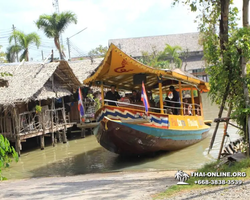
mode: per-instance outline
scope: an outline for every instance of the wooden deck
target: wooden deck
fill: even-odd
[[[64,130],[64,126],[65,126],[64,124],[62,124],[58,125],[59,126],[53,128],[53,131],[50,127],[50,129],[46,129],[44,133],[43,130],[44,129],[36,130],[22,133],[18,134],[20,135],[20,139],[22,140],[38,136],[45,135],[50,133],[55,132],[62,130]],[[66,125],[66,129],[71,127],[76,123],[68,123],[70,124],[66,124]]]

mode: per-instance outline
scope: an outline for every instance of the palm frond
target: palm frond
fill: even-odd
[[[54,17],[50,15],[41,15],[37,21],[35,22],[38,28],[44,30],[45,35],[49,38],[51,38],[55,37],[56,33],[55,30],[54,26],[55,28],[55,17]]]
[[[37,47],[39,47],[41,43],[41,39],[38,34],[37,34],[34,32],[31,33],[26,36],[27,46],[28,47],[31,43],[35,43]]]
[[[58,15],[57,16],[57,29],[59,33],[60,33],[64,32],[66,28],[67,28],[69,24],[74,23],[76,24],[77,22],[77,18],[75,14],[69,11],[65,12],[63,12]]]
[[[9,42],[11,43],[13,39],[16,39],[17,41],[18,44],[19,42],[20,46],[25,46],[26,44],[26,35],[21,31],[16,30],[14,31],[13,31],[11,36],[9,38]]]
[[[60,34],[66,29],[69,24],[74,22],[75,24],[77,23],[77,19],[75,14],[72,12],[63,12],[59,14],[58,13],[54,13],[51,15],[41,15],[37,21],[36,20],[36,24],[39,29],[43,29],[46,36],[50,38],[54,37],[54,42],[56,46],[60,53],[60,58],[63,59],[63,55],[61,50],[60,43],[58,39]]]

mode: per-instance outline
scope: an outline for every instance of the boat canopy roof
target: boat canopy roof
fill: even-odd
[[[144,81],[145,86],[147,90],[157,90],[159,80],[162,81],[163,88],[172,85],[174,85],[177,89],[180,81],[182,85],[182,88],[187,88],[191,86],[195,86],[198,89],[205,92],[209,90],[208,83],[204,81],[199,79],[194,76],[179,69],[170,70],[168,69],[156,69],[143,64],[126,54],[121,50],[113,44],[111,44],[105,57],[95,71],[85,80],[84,79],[84,84],[90,85],[94,85],[99,86],[102,81],[105,87],[112,85],[116,85],[120,89],[130,90],[135,89],[140,89],[142,80]]]

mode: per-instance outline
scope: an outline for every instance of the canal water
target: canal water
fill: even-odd
[[[176,170],[196,169],[207,163],[217,159],[223,133],[224,124],[221,122],[213,148],[208,155],[208,149],[215,125],[213,122],[208,138],[194,145],[178,151],[162,153],[145,157],[125,158],[110,152],[100,146],[93,135],[89,135],[85,138],[74,138],[69,140],[67,144],[58,143],[54,148],[50,145],[46,146],[44,150],[36,149],[23,152],[18,163],[12,162],[11,167],[4,171],[4,175],[9,179],[33,178],[37,177],[66,176],[83,174],[123,171]],[[212,105],[206,94],[202,94],[205,120],[206,119],[212,120],[218,116],[218,106]],[[229,126],[228,131],[230,137],[226,139],[228,141],[238,139],[237,129]]]

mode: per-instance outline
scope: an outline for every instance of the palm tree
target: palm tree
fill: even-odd
[[[27,34],[27,35],[20,31],[14,30],[16,31],[13,31],[11,36],[9,38],[9,43],[11,43],[15,38],[17,41],[17,45],[12,45],[9,50],[10,50],[10,54],[11,53],[19,52],[23,50],[22,55],[21,53],[20,60],[26,59],[24,60],[29,61],[29,46],[34,42],[38,49],[39,45],[40,47],[41,41],[41,40],[39,36],[34,32]]]
[[[173,67],[173,65],[178,68],[181,68],[182,64],[182,60],[179,57],[179,51],[180,51],[183,49],[179,46],[171,46],[168,44],[166,44],[166,46],[163,52],[161,52],[157,60],[160,61],[162,61],[170,59],[170,65],[172,69]]]
[[[11,45],[13,46],[9,46],[7,49],[6,56],[7,61],[11,63],[11,62],[15,62],[16,61],[15,59],[15,55],[16,55],[22,50],[21,46],[17,45]]]
[[[63,12],[59,14],[55,13],[51,15],[41,15],[37,21],[35,22],[37,26],[39,29],[43,29],[45,34],[48,38],[54,38],[54,43],[60,54],[60,59],[63,59],[63,53],[61,49],[59,38],[60,34],[65,31],[66,27],[71,23],[74,22],[76,25],[77,21],[76,16],[74,13],[70,12]]]

